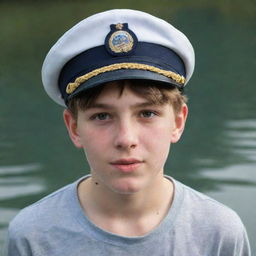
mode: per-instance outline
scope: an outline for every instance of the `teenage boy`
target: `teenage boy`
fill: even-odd
[[[50,97],[59,104],[67,107],[64,111],[64,119],[69,135],[75,146],[84,150],[90,167],[90,174],[46,197],[23,210],[10,224],[9,233],[8,255],[64,256],[95,255],[163,255],[186,256],[190,255],[229,256],[250,255],[249,245],[245,229],[240,219],[233,211],[212,199],[184,185],[170,177],[164,175],[164,167],[171,144],[178,141],[183,131],[188,111],[185,97],[182,93],[184,87],[192,75],[194,67],[194,51],[189,41],[182,33],[166,22],[143,12],[128,10],[111,10],[90,17],[80,22],[60,38],[47,55],[42,70],[43,84]]]

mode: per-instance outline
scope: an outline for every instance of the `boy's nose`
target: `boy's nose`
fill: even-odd
[[[115,132],[116,133],[115,135],[114,144],[116,148],[121,149],[128,150],[126,149],[131,149],[136,147],[138,142],[137,133],[135,125],[132,124],[132,122],[126,121],[122,122],[120,122]]]

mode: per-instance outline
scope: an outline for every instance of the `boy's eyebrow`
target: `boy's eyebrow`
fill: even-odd
[[[144,102],[135,104],[132,106],[133,108],[146,107],[160,105],[158,104],[153,102],[147,101],[148,102]]]
[[[99,108],[104,108],[108,109],[112,108],[111,105],[99,103],[94,103],[90,105],[85,109]]]
[[[116,107],[110,104],[98,103],[94,103],[92,104],[91,105],[86,108],[88,109],[99,108],[108,109],[112,109]],[[131,106],[131,108],[135,108],[146,107],[159,105],[155,103],[147,101],[148,102],[137,103]]]

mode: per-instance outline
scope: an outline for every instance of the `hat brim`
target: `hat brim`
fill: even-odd
[[[122,70],[117,70],[100,74],[95,77],[91,78],[87,81],[81,84],[72,94],[68,96],[66,103],[66,105],[68,101],[82,92],[100,86],[109,82],[111,82],[123,80],[146,80],[155,81],[161,84],[169,85],[170,86],[174,86],[180,89],[183,89],[183,85],[178,83],[173,80],[172,79],[160,74],[154,72],[143,70],[137,70],[129,69],[131,70],[120,69]]]

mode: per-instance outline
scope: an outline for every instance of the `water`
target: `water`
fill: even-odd
[[[256,106],[254,75],[256,64],[255,14],[249,4],[241,4],[237,1],[232,7],[218,0],[213,4],[194,3],[187,1],[182,4],[174,1],[171,9],[164,8],[169,3],[162,0],[162,5],[153,1],[138,3],[131,1],[131,6],[105,1],[101,6],[90,1],[84,3],[67,3],[59,5],[55,3],[0,4],[0,20],[2,27],[0,42],[1,49],[0,70],[0,195],[0,247],[2,247],[8,223],[20,209],[34,202],[49,193],[87,173],[88,166],[81,151],[74,148],[68,138],[62,119],[62,108],[54,104],[43,91],[40,79],[40,70],[43,59],[50,46],[65,30],[84,17],[95,12],[116,7],[126,7],[145,10],[169,20],[188,35],[196,51],[196,70],[187,90],[189,97],[189,116],[185,132],[181,141],[172,148],[166,167],[166,172],[185,183],[213,197],[234,209],[241,217],[247,229],[254,254],[256,250],[256,120],[255,112]]]

